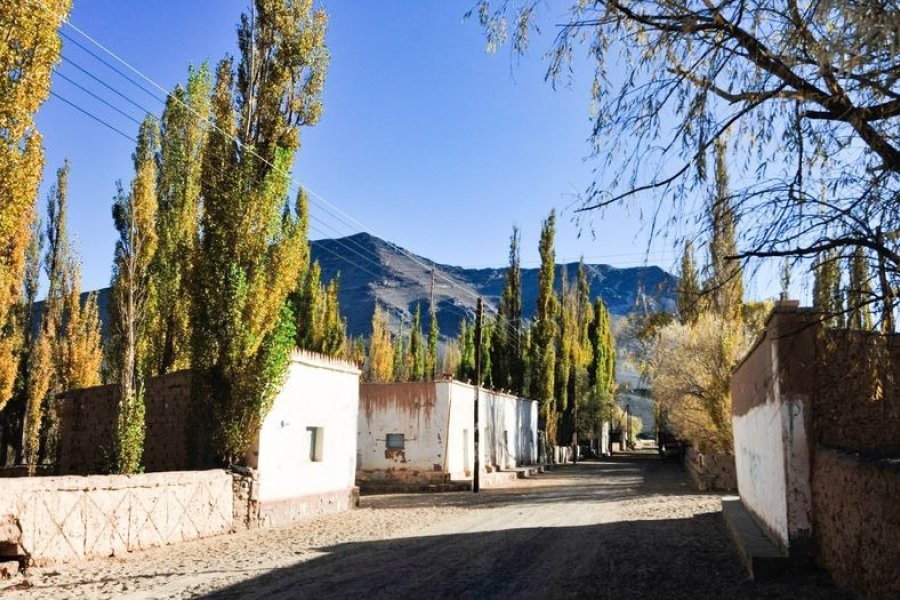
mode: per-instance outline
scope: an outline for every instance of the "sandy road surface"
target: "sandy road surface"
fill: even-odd
[[[719,497],[687,493],[678,466],[647,455],[560,467],[554,472],[518,482],[503,490],[486,490],[481,494],[399,495],[364,498],[360,511],[307,520],[287,528],[248,532],[153,550],[118,559],[32,570],[26,577],[0,583],[0,596],[14,598],[265,598],[525,598],[840,598],[838,591],[812,579],[764,585],[748,581],[727,538],[719,510]]]

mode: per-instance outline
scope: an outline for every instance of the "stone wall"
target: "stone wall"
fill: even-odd
[[[714,454],[703,454],[690,447],[685,451],[684,462],[689,481],[694,488],[700,491],[733,491],[737,489],[737,479],[735,467],[735,459],[734,455]]]
[[[6,556],[23,556],[38,563],[120,555],[127,552],[225,533],[233,529],[233,478],[227,471],[212,471],[156,473],[127,476],[52,477],[5,480],[0,498],[0,522],[12,523],[0,544],[0,548]]]
[[[900,357],[900,335],[886,336],[871,332],[826,329],[820,332],[817,341],[818,364],[816,369],[813,407],[815,436],[818,442],[829,447],[881,457],[900,457]]]
[[[815,453],[812,482],[815,521],[814,532],[818,562],[826,568],[835,580],[863,598],[900,598],[900,544],[897,537],[900,527],[900,459],[863,459],[855,455],[819,447]]]
[[[63,396],[61,413],[59,475],[68,475],[97,473],[112,443],[115,423],[117,418],[118,386],[108,385],[70,391]],[[146,414],[146,435],[142,463],[146,472],[176,471],[189,468],[186,428],[190,406],[190,371],[182,371],[147,380],[145,396]]]

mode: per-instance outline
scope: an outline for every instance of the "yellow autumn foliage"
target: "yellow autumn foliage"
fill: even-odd
[[[15,379],[21,334],[17,332],[12,319],[13,307],[20,297],[24,273],[25,251],[29,238],[29,225],[33,219],[34,202],[40,181],[43,164],[41,137],[34,127],[33,116],[49,94],[51,72],[59,57],[60,43],[57,29],[70,8],[70,0],[44,0],[40,7],[21,0],[0,0],[0,29],[4,39],[0,46],[0,76],[4,79],[0,86],[0,216],[0,408],[8,400]]]

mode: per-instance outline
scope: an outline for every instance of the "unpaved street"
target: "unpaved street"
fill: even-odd
[[[485,490],[482,494],[402,495],[363,498],[360,511],[308,520],[288,528],[247,532],[134,554],[128,558],[33,570],[24,578],[0,582],[0,589],[13,598],[175,598],[198,597],[221,598],[451,598],[841,598],[836,590],[809,578],[778,584],[761,584],[748,581],[728,540],[721,516],[718,496],[687,493],[678,464],[665,463],[651,455],[636,455],[563,467],[533,479],[516,481],[504,490]]]

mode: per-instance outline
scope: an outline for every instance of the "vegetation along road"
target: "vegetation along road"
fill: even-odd
[[[162,548],[125,557],[62,567],[36,569],[11,582],[18,589],[9,598],[190,598],[293,598],[304,597],[427,598],[450,597],[475,598],[840,598],[838,591],[815,579],[796,578],[782,584],[749,582],[729,541],[721,518],[719,496],[688,492],[677,464],[662,461],[652,454],[635,454],[607,460],[557,467],[556,471],[476,495],[465,493],[363,497],[361,510],[303,521],[286,528],[253,531]]]

